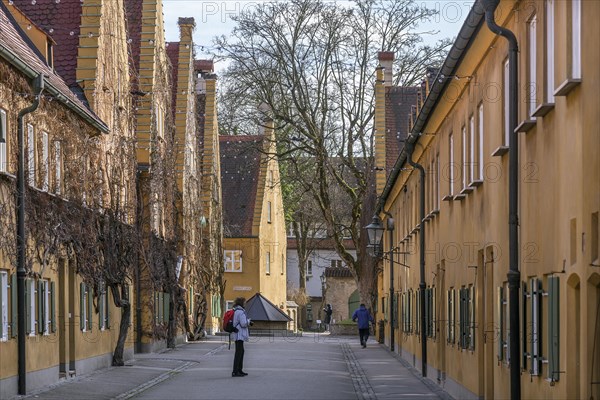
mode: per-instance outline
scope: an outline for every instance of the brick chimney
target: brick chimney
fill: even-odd
[[[394,52],[384,51],[378,53],[378,58],[380,66],[384,67],[384,74],[385,86],[392,86],[393,74],[393,70]]]

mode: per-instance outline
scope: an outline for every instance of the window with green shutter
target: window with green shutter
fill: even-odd
[[[416,299],[415,303],[416,307],[416,311],[415,316],[416,316],[415,323],[415,332],[416,334],[420,334],[421,326],[421,308],[420,306],[421,302],[421,298],[420,293],[421,289],[417,289],[415,292]]]
[[[93,287],[89,286],[87,288],[87,303],[88,311],[86,320],[87,324],[88,331],[92,331],[93,327],[93,298],[94,294],[93,291]]]
[[[555,382],[559,380],[560,372],[559,345],[560,345],[559,329],[560,323],[559,319],[560,315],[559,310],[559,277],[555,276],[548,276],[548,336],[547,340],[548,348],[548,378],[550,381]]]
[[[10,292],[11,290],[11,322],[10,326],[11,330],[11,337],[14,338],[17,336],[18,330],[17,325],[18,327],[17,300],[17,275],[15,272],[11,277]]]
[[[455,333],[456,321],[456,296],[455,289],[451,288],[448,292],[448,314],[447,318],[448,322],[447,324],[448,330],[448,342],[452,344],[456,343]]]
[[[541,279],[533,278],[529,280],[530,307],[531,323],[529,327],[530,329],[530,333],[528,333],[531,364],[530,369],[530,374],[534,376],[539,376],[541,371],[542,363],[543,359],[542,355],[541,338],[541,322],[542,300],[543,292]]]
[[[49,297],[50,301],[50,331],[55,334],[57,327],[56,319],[55,300],[55,282],[50,282],[50,293]]]
[[[475,317],[475,289],[473,285],[469,285],[467,292],[468,319],[468,347],[471,351],[475,351],[475,328],[476,324]]]
[[[7,271],[1,270],[0,273],[0,341],[6,341],[8,338],[8,279],[8,275]]]
[[[163,314],[163,320],[164,324],[169,322],[170,314],[170,294],[168,293],[164,293],[164,298],[163,305],[164,309]]]
[[[530,331],[530,327],[528,325],[528,309],[530,302],[530,291],[528,291],[528,285],[526,281],[521,281],[521,292],[522,296],[521,305],[521,312],[522,345],[522,370],[528,370],[528,360],[531,355],[528,351],[529,343],[530,340],[528,336]]]

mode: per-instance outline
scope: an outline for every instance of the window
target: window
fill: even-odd
[[[336,268],[341,268],[343,267],[342,262],[342,260],[331,260],[331,267]]]
[[[170,316],[170,293],[154,291],[154,307],[155,323],[156,325],[168,323]]]
[[[268,173],[268,186],[271,188],[275,187],[274,186],[274,175],[273,170],[269,170]]]
[[[449,184],[449,194],[451,197],[454,193],[454,178],[455,180],[454,171],[454,145],[453,134],[451,133],[449,137],[449,165],[450,169]]]
[[[510,96],[509,94],[510,90],[510,86],[509,61],[507,58],[504,63],[503,80],[503,100],[504,130],[504,138],[503,145],[508,147],[510,143],[510,131],[511,131],[509,115],[510,103]]]
[[[436,157],[435,181],[435,210],[439,210],[440,206],[440,167],[439,154],[437,154]]]
[[[0,271],[0,341],[4,341],[8,340],[8,275],[7,271]]]
[[[554,383],[559,380],[560,373],[559,344],[560,316],[559,311],[560,307],[559,300],[559,276],[548,276],[548,303],[547,344],[547,356],[548,364],[547,379]]]
[[[269,275],[270,275],[271,260],[270,253],[271,252],[267,252],[266,255],[266,274]]]
[[[470,182],[473,182],[476,178],[476,173],[478,162],[477,164],[476,158],[477,154],[476,153],[476,145],[475,120],[473,115],[471,115],[469,121],[470,138],[469,143],[469,148],[470,156],[469,154],[470,172]]]
[[[104,330],[110,328],[109,319],[109,313],[110,307],[108,291],[106,287],[105,283],[101,282],[99,285],[100,290],[98,302],[99,316],[99,329]]]
[[[8,164],[7,155],[7,143],[8,139],[7,122],[7,115],[5,109],[0,109],[0,172],[7,172],[7,162]]]
[[[269,200],[267,203],[267,222],[270,223],[272,222],[272,204]]]
[[[313,315],[312,304],[307,304],[306,307],[306,313],[307,321],[312,322],[313,320]]]
[[[25,286],[26,291],[25,295],[26,305],[26,333],[31,336],[35,336],[37,320],[36,322],[36,298],[35,281],[32,279],[26,279]]]
[[[62,161],[62,154],[61,145],[60,141],[54,141],[55,165],[55,179],[54,183],[55,185],[54,190],[57,195],[60,195],[62,192],[62,170],[63,166]]]
[[[225,260],[224,261],[225,272],[242,272],[242,254],[241,250],[224,250],[224,256]]]
[[[435,305],[436,301],[435,294],[435,288],[431,287],[425,289],[425,300],[426,326],[425,328],[427,337],[435,338],[435,322],[436,318],[435,313]]]
[[[546,0],[546,66],[546,100],[549,104],[554,102],[554,30],[554,0]]]
[[[581,0],[571,0],[571,4],[572,8],[571,13],[571,33],[572,59],[571,78],[576,79],[581,79]]]
[[[49,140],[47,132],[42,132],[42,166],[41,170],[42,176],[42,190],[47,191],[49,186]]]
[[[28,132],[27,141],[28,171],[28,184],[31,186],[35,186],[35,170],[36,166],[35,151],[35,144],[34,129],[31,124],[27,124],[27,128]]]
[[[460,348],[465,349],[474,350],[474,327],[475,323],[474,318],[474,289],[472,285],[468,285],[470,286],[461,288],[459,294],[460,302],[459,306],[460,322]]]
[[[307,262],[306,273],[307,276],[312,276],[313,273],[312,268],[312,260],[308,260]]]
[[[498,337],[498,352],[497,356],[499,361],[505,361],[508,365],[510,362],[510,353],[509,342],[510,334],[508,320],[508,284],[506,281],[502,286],[498,287],[497,300]]]
[[[468,169],[469,163],[468,142],[468,138],[466,128],[464,125],[462,128],[462,173],[463,189],[467,187],[468,183]]]
[[[537,18],[535,14],[528,23],[529,56],[529,83],[528,87],[529,113],[530,117],[535,113],[536,107],[537,83],[537,75],[536,71],[537,67],[537,45],[536,38]]]
[[[234,301],[230,300],[227,300],[226,303],[226,310],[229,310],[233,308]]]
[[[453,344],[455,343],[455,314],[456,316],[455,307],[455,289],[451,288],[447,293],[448,298],[447,301],[448,310],[447,311],[447,329],[448,331],[447,342]]]
[[[39,280],[38,283],[38,331],[41,334],[48,335],[51,331],[51,326],[55,325],[53,320],[54,308],[54,302],[50,300],[53,299],[53,288],[48,280]]]
[[[80,282],[80,329],[84,332],[92,330],[93,296],[93,289],[85,284],[84,282]]]
[[[484,176],[484,158],[483,153],[484,131],[484,122],[483,103],[481,103],[478,108],[478,144],[478,150],[479,154],[478,159],[478,180],[483,182]]]
[[[164,112],[161,106],[157,105],[155,106],[156,124],[157,135],[160,139],[164,137]]]
[[[528,286],[524,282],[523,293],[523,326],[524,330],[523,351],[524,355],[523,360],[523,368],[527,368],[527,361],[531,360],[529,371],[532,376],[539,376],[541,371],[543,357],[541,353],[541,306],[543,293],[541,280],[534,278],[530,278]],[[527,322],[528,313],[531,321]]]

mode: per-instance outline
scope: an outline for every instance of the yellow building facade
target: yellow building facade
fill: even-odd
[[[423,362],[422,333],[426,338],[426,374],[456,398],[510,398],[510,336],[519,336],[520,393],[523,399],[600,398],[600,324],[599,319],[600,285],[598,213],[600,209],[600,96],[600,49],[597,43],[600,33],[600,3],[592,1],[501,1],[495,14],[497,23],[515,33],[518,43],[518,147],[518,266],[520,273],[519,309],[520,332],[510,332],[507,274],[509,270],[509,157],[512,150],[508,120],[509,70],[507,41],[488,30],[479,1],[473,7],[449,56],[413,117],[408,141],[415,146],[403,148],[381,194],[378,209],[385,225],[386,211],[396,220],[392,244],[386,232],[384,250],[395,249],[393,293],[390,297],[390,263],[386,260],[379,281],[380,304],[377,319],[386,321],[384,338],[388,346],[393,333],[396,351],[420,370]],[[419,208],[421,182],[419,171],[409,163],[409,158],[425,168],[425,216],[421,219]],[[419,270],[421,245],[425,252],[425,270],[422,278]],[[390,313],[394,313],[395,328],[389,327]],[[421,299],[424,299],[425,319],[421,314]],[[424,282],[424,294],[420,296],[421,277]],[[385,105],[378,101],[379,114]]]
[[[286,256],[287,244],[278,164],[274,149],[273,121],[266,121],[264,135],[254,136],[220,136],[221,160],[221,178],[223,194],[224,234],[224,281],[225,285],[224,298],[226,308],[230,308],[236,297],[249,298],[258,292],[286,313]]]

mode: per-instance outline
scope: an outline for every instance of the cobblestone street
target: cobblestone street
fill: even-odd
[[[250,399],[428,399],[451,398],[431,382],[421,378],[417,371],[412,370],[377,343],[371,339],[366,349],[361,348],[357,338],[309,334],[302,337],[278,338],[255,337],[247,344],[244,368],[250,375],[238,379],[230,377],[234,349],[229,350],[222,337],[213,337],[208,341],[187,344],[159,354],[139,354],[124,367],[101,370],[92,374],[64,381],[48,389],[31,394],[24,398],[51,399]]]

